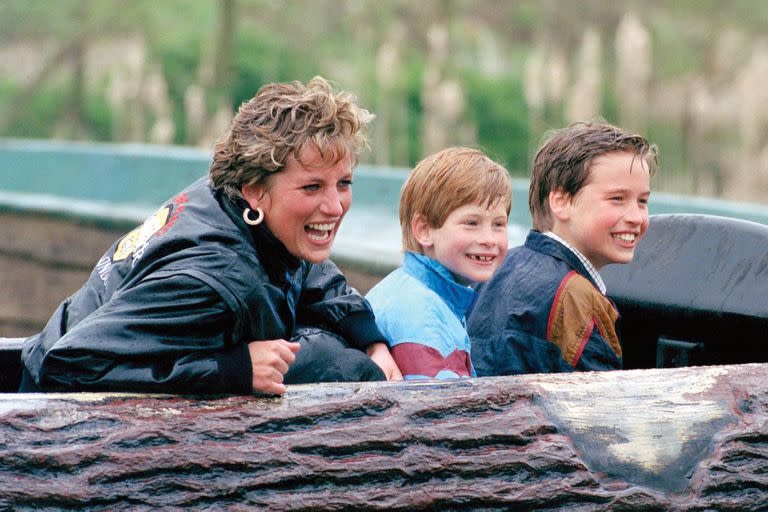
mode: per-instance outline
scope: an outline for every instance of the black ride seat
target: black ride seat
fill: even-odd
[[[651,216],[649,230],[638,246],[632,264],[606,266],[601,273],[608,288],[608,294],[616,303],[621,314],[619,328],[624,352],[625,368],[636,368],[768,362],[768,350],[762,346],[768,337],[768,226],[738,219],[695,214],[665,214]]]
[[[16,392],[19,386],[21,379],[21,349],[25,338],[0,338],[0,393]]]

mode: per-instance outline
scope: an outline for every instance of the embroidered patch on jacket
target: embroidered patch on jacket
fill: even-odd
[[[119,240],[111,259],[114,262],[125,260],[133,255],[134,263],[141,257],[149,241],[154,234],[163,235],[174,224],[179,217],[179,214],[185,209],[185,205],[189,200],[187,193],[182,193],[173,198],[172,202],[160,209],[151,216],[146,219],[144,223],[127,234]]]
[[[615,328],[618,313],[608,299],[599,292],[586,278],[572,270],[562,281],[554,299],[548,322],[547,339],[560,347],[564,360],[573,367],[577,365],[593,330],[597,328],[600,334],[619,358],[622,354],[621,348]]]
[[[171,209],[170,205],[162,208],[143,222],[144,223],[127,234],[118,242],[112,258],[113,262],[125,260],[148,242],[149,238],[166,225],[170,216]]]

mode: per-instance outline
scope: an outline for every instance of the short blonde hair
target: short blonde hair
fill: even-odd
[[[316,75],[306,86],[300,82],[274,83],[263,86],[252,99],[242,104],[234,118],[230,131],[215,144],[210,176],[214,188],[222,189],[228,197],[241,197],[241,187],[263,183],[268,176],[283,169],[290,154],[301,163],[301,154],[307,143],[314,143],[323,162],[332,165],[349,155],[353,168],[357,163],[359,154],[367,145],[367,127],[374,116],[356,105],[354,96],[346,92],[335,93],[327,80]]]
[[[492,160],[480,150],[466,147],[450,147],[425,158],[416,165],[403,186],[400,201],[399,215],[402,233],[403,249],[407,251],[423,253],[423,248],[416,239],[411,229],[412,221],[417,214],[424,215],[430,227],[437,228],[441,227],[450,213],[459,207],[469,204],[477,204],[491,207],[500,201],[508,216],[511,208],[511,180],[506,169]]]

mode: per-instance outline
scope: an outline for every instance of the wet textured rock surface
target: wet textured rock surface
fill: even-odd
[[[332,384],[294,387],[283,398],[146,396],[110,394],[34,395],[0,395],[0,509],[35,510],[173,509],[374,510],[744,510],[768,508],[768,426],[766,422],[768,365],[754,365],[562,375],[538,375],[440,383]]]

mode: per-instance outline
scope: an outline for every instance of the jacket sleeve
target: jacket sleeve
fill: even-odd
[[[388,380],[381,368],[363,352],[354,348],[350,348],[348,342],[339,335],[321,328],[313,327],[299,326],[290,341],[301,343],[301,348],[296,354],[296,359],[289,367],[288,371],[284,376],[284,384],[299,384],[323,382],[344,382],[383,381]]]
[[[432,378],[457,378],[461,373],[451,366],[452,361],[448,357],[452,351],[449,342],[456,335],[446,331],[447,327],[430,311],[425,311],[425,308],[414,308],[410,301],[411,297],[397,297],[393,294],[386,298],[388,304],[382,305],[376,301],[382,296],[378,294],[371,298],[377,310],[376,321],[380,329],[388,339],[391,353],[405,380]],[[416,310],[424,313],[416,316],[407,313]],[[468,369],[464,366],[463,373],[468,375]],[[419,304],[425,306],[429,309],[429,305]]]
[[[510,318],[500,340],[481,336],[474,337],[472,341],[472,359],[478,376],[492,376],[537,373],[556,373],[578,371],[593,371],[621,369],[621,360],[613,351],[589,318],[585,320],[583,330],[588,333],[582,341],[573,338],[574,357],[566,355],[570,351],[568,346],[561,347],[557,342],[539,337],[518,326],[515,318]]]
[[[36,383],[46,390],[128,390],[169,393],[250,393],[252,380],[250,356],[246,344],[236,343],[233,337],[235,316],[229,307],[211,287],[201,281],[184,274],[167,274],[148,278],[130,289],[116,292],[111,299],[51,344],[40,341],[48,348],[42,356]]]
[[[444,379],[474,376],[469,356],[469,339],[462,322],[439,296],[414,279],[399,270],[395,272],[371,289],[366,297],[374,310],[377,326],[389,341],[391,353],[405,380],[432,378]]]
[[[593,371],[616,370],[622,369],[623,365],[622,360],[611,348],[609,343],[601,334],[597,328],[593,328],[575,367],[579,371]]]
[[[301,324],[323,327],[344,337],[352,347],[363,350],[377,342],[388,343],[377,327],[370,305],[354,288],[350,287],[340,270],[329,259],[320,264],[311,265],[304,280],[297,310],[297,321]]]
[[[446,379],[475,376],[470,361],[468,352],[455,350],[445,355],[431,343],[420,340],[418,341],[407,341],[395,344],[391,349],[392,355],[405,380],[418,379]],[[447,339],[453,338],[454,333],[445,333]]]
[[[477,375],[481,377],[537,373],[552,373],[571,372],[575,369],[566,363],[558,346],[548,340],[538,337],[523,329],[517,328],[513,320],[512,325],[508,324],[500,338],[480,336],[472,338],[472,359]]]
[[[578,370],[587,371],[621,369],[622,365],[621,359],[622,351],[615,328],[615,324],[618,314],[613,304],[598,291],[586,278],[575,272],[570,272],[562,281],[553,301],[547,322],[547,339],[559,347],[563,358],[567,364]]]

